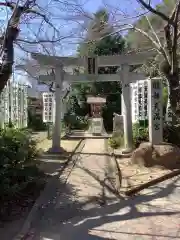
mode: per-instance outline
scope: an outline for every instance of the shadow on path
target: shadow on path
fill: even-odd
[[[179,203],[174,203],[172,200],[172,206],[163,205],[161,206],[157,206],[152,202],[166,198],[168,199],[177,189],[179,177],[177,179],[171,180],[152,188],[152,192],[148,194],[143,195],[124,200],[121,199],[109,205],[106,205],[102,207],[97,207],[89,209],[83,209],[83,204],[86,206],[87,202],[79,204],[78,202],[73,202],[72,194],[77,194],[73,187],[68,184],[62,188],[61,186],[61,195],[64,194],[64,200],[62,196],[62,203],[54,203],[49,210],[50,214],[45,216],[43,224],[39,225],[39,230],[37,239],[44,239],[46,238],[54,240],[77,240],[82,239],[87,240],[118,239],[135,239],[139,235],[150,238],[141,238],[144,239],[152,239],[158,237],[162,237],[165,239],[178,239],[177,233],[175,234],[161,234],[159,231],[158,234],[150,232],[141,233],[145,226],[141,224],[138,224],[137,231],[139,226],[139,233],[134,231],[133,221],[143,218],[150,222],[153,217],[154,221],[160,216],[167,218],[173,216],[177,216],[177,225],[180,214],[180,207],[178,212],[175,205]],[[109,232],[106,228],[100,231],[93,229],[100,227],[105,224],[111,224],[114,229],[120,228],[119,233],[127,235],[124,237],[112,238],[112,227]],[[125,229],[124,224],[129,224],[132,220],[132,228],[127,231],[120,231]],[[99,179],[86,169],[85,172],[93,176],[102,186],[104,183],[99,181]],[[93,199],[89,199],[89,203],[95,200]],[[139,205],[143,208],[139,211]],[[175,199],[179,201],[179,196]],[[118,231],[114,231],[117,235]],[[43,217],[43,212],[42,214],[41,221]],[[67,199],[70,199],[69,203]],[[66,202],[65,206],[63,202]]]

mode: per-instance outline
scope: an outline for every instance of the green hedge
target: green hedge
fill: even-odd
[[[115,133],[114,133],[111,138],[109,138],[108,142],[110,146],[112,149],[116,149],[120,148],[124,146],[124,140],[122,136]]]
[[[143,123],[137,123],[133,124],[133,143],[135,148],[138,148],[139,146],[142,142],[146,142],[149,141],[149,133],[148,128],[146,124],[143,127]]]
[[[145,124],[142,122],[138,123],[135,123],[133,126],[133,143],[135,148],[138,148],[141,143],[144,142],[148,142],[149,140],[149,133],[147,125],[147,123]],[[164,142],[170,143],[178,146],[179,148],[180,146],[180,125],[175,125],[165,124],[163,130],[163,136]],[[113,134],[113,135],[109,140],[109,144],[112,148],[116,149],[117,148],[123,147],[123,141],[122,137],[118,136],[117,134]]]
[[[63,122],[64,122],[65,127],[71,129],[69,130],[73,129],[77,129],[82,130],[87,129],[88,125],[88,119],[85,117],[79,116],[73,113],[67,113],[69,114],[65,114]]]
[[[34,159],[35,159],[37,153],[36,148],[36,142],[32,140],[30,133],[26,130],[20,130],[12,128],[0,129],[0,202],[4,199],[8,198],[17,194],[28,185],[29,182],[31,182],[40,177],[40,174],[37,167],[36,167]]]

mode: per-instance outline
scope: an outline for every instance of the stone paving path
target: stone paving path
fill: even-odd
[[[33,132],[33,133],[32,137],[37,141],[39,142],[44,140],[47,139],[47,131],[43,131],[41,132]]]
[[[104,205],[105,203],[113,201],[118,198],[114,195],[117,193],[108,182],[107,176],[112,178],[115,171],[113,168],[115,165],[111,164],[110,157],[107,150],[107,140],[99,139],[88,139],[81,153],[76,156],[76,161],[71,164],[64,173],[61,177],[54,182],[50,192],[49,197],[46,201],[47,202],[39,211],[38,216],[32,224],[32,228],[36,232],[37,236],[32,239],[41,239],[40,235],[49,228],[59,228],[61,224],[67,222],[74,217],[78,216],[82,216],[86,213],[84,211],[97,207]],[[53,193],[54,191],[54,195],[52,198]],[[66,181],[66,184],[63,182]]]
[[[106,142],[102,139],[88,139],[85,146],[68,178],[67,183],[63,184],[70,172],[68,168],[63,177],[55,182],[49,196],[55,193],[53,198],[47,199],[47,204],[40,209],[37,219],[33,222],[32,227],[36,234],[36,236],[28,239],[39,240],[101,240],[105,239],[118,240],[136,240],[141,239],[145,240],[156,239],[162,240],[173,239],[180,239],[180,176],[145,190],[140,195],[130,199],[118,199],[116,192],[108,179],[111,178],[113,183],[115,178],[114,173],[116,171],[112,159],[108,156],[106,148]]]
[[[103,204],[112,197],[113,199],[113,194],[107,189],[106,184],[111,190],[111,186],[109,186],[107,177],[113,177],[112,175],[115,170],[113,168],[114,166],[110,163],[111,159],[108,153],[106,145],[107,141],[103,139],[87,139],[85,146],[82,151],[76,164],[67,182],[69,184],[73,186],[74,184],[75,194],[75,200],[84,205],[88,205],[93,203],[93,206]]]
[[[174,179],[147,190],[140,196],[138,196],[133,199],[123,201],[111,204],[103,208],[91,210],[87,216],[73,218],[70,222],[64,224],[52,238],[54,240],[62,239],[71,240],[71,239],[76,240],[80,239],[93,240],[109,239],[114,240],[151,240],[155,239],[162,240],[180,239],[180,188],[179,190],[180,182],[180,177]],[[51,235],[47,235],[51,238]]]

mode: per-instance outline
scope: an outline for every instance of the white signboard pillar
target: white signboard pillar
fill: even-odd
[[[168,122],[172,122],[172,112],[171,108],[170,99],[168,98],[167,106],[166,109],[166,113],[165,120]]]
[[[163,139],[163,120],[162,101],[162,83],[160,78],[153,78],[148,80],[148,88],[149,116],[149,141],[153,144],[158,144],[162,143]]]
[[[54,122],[55,112],[55,102],[54,93],[48,92],[44,92],[43,95],[43,122],[48,123],[52,123]]]
[[[132,113],[132,123],[136,123],[138,120],[139,113],[138,109],[139,111],[138,104],[138,83],[136,82],[134,83],[129,84],[131,85],[131,107],[132,111],[131,109]]]
[[[170,94],[169,85],[168,88],[168,100],[166,108],[166,113],[165,118],[166,122],[172,122],[172,115],[173,117],[171,106],[169,95]]]
[[[128,77],[129,69],[129,65],[122,65],[122,70],[121,79],[120,79],[122,83],[122,112],[124,116],[124,142],[125,148],[124,152],[128,151],[127,152],[132,150],[133,145],[132,126],[132,122],[131,103],[131,90],[129,81]]]

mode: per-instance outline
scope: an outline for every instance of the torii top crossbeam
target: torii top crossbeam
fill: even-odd
[[[154,56],[155,52],[153,50],[151,51],[142,52],[136,53],[131,53],[118,55],[106,56],[91,56],[97,58],[98,66],[119,66],[123,64],[134,65],[142,64],[145,60],[146,59]],[[84,66],[84,57],[71,57],[73,56],[63,57],[45,55],[38,53],[32,53],[31,55],[33,59],[37,60],[39,63],[45,66],[56,66],[60,65],[67,66]]]

